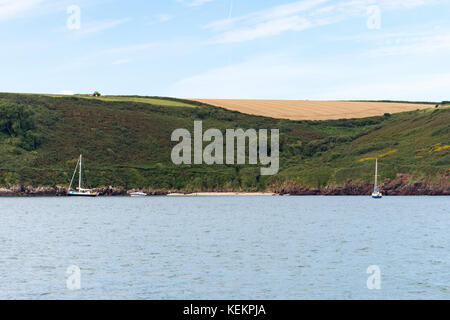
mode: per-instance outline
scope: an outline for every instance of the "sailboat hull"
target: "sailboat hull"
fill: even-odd
[[[92,193],[76,192],[69,192],[68,191],[67,196],[82,197],[95,197],[99,195],[96,193]]]
[[[372,192],[372,198],[376,199],[380,199],[382,198],[382,194],[378,192],[374,192],[373,194]]]

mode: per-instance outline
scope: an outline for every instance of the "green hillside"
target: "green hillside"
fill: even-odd
[[[450,171],[450,109],[444,106],[418,111],[360,119],[320,121],[291,121],[248,115],[194,102],[170,98],[126,96],[91,97],[0,93],[0,185],[66,186],[70,180],[79,154],[83,154],[85,161],[85,186],[94,187],[143,188],[148,189],[194,191],[250,191],[275,190],[286,184],[315,188],[347,184],[351,181],[360,183],[371,182],[373,178],[374,157],[378,157],[381,178],[395,179],[399,173],[408,175],[408,183],[423,181],[432,184],[448,186]],[[203,120],[203,129],[216,128],[223,130],[233,128],[280,129],[280,172],[274,176],[260,176],[259,165],[230,165],[212,166],[202,165],[176,166],[171,163],[170,154],[175,143],[170,140],[172,131],[177,128],[185,128],[193,132],[193,120]]]

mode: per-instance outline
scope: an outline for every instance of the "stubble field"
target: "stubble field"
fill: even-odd
[[[195,99],[197,101],[224,108],[230,110],[238,111],[244,113],[269,117],[296,120],[324,120],[350,118],[360,118],[383,115],[386,113],[396,113],[421,109],[433,108],[435,105],[429,104],[390,102],[370,102],[348,101],[321,101],[299,100],[256,100],[234,99]]]

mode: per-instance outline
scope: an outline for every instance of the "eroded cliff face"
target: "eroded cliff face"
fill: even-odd
[[[450,195],[450,175],[446,175],[441,177],[437,177],[436,181],[418,181],[418,176],[407,174],[397,174],[395,179],[385,178],[380,184],[380,188],[384,195]],[[335,184],[319,188],[308,187],[300,185],[294,181],[287,181],[275,186],[272,191],[280,194],[301,195],[370,195],[373,190],[373,184],[369,182],[353,181],[349,180],[346,184],[342,185]]]

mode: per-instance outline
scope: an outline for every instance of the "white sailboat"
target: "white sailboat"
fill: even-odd
[[[94,197],[98,195],[98,193],[94,192],[90,189],[85,189],[81,187],[82,177],[82,155],[80,155],[71,180],[68,191],[67,195],[70,196],[81,196]],[[77,187],[76,190],[71,190],[73,181],[78,167],[79,165],[78,189]]]
[[[382,193],[379,191],[378,186],[378,159],[376,159],[375,175],[374,190],[372,194],[372,198],[373,198],[377,199],[382,198]]]

